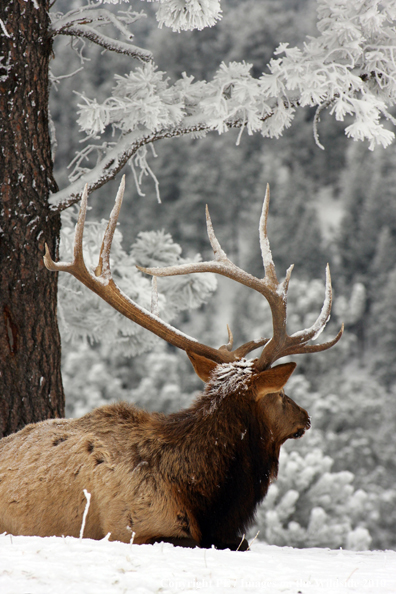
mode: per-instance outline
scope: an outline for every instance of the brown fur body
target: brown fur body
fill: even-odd
[[[179,543],[236,548],[259,503],[265,495],[271,480],[277,476],[280,445],[288,438],[300,436],[309,426],[309,416],[280,390],[294,369],[294,364],[285,364],[259,374],[249,373],[242,377],[239,368],[235,373],[231,366],[218,366],[203,395],[188,409],[171,415],[151,414],[125,403],[101,407],[79,419],[46,421],[32,425],[0,441],[0,532],[29,535],[79,535],[86,501],[83,489],[92,494],[84,533],[85,538],[101,539],[111,532],[111,539],[129,542],[134,531],[134,542],[140,544],[163,540]],[[226,380],[220,375],[223,367],[229,368]]]

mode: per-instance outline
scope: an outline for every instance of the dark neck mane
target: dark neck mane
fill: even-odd
[[[270,482],[277,474],[279,449],[273,441],[269,429],[258,417],[256,404],[250,386],[254,369],[249,361],[243,360],[235,363],[218,365],[204,392],[189,409],[167,416],[162,427],[166,442],[172,446],[177,445],[183,455],[175,462],[178,468],[179,486],[192,506],[201,528],[203,539],[229,538],[243,532],[253,517],[257,505],[265,496]]]

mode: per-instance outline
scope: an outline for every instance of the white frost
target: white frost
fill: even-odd
[[[192,30],[196,29],[201,30],[206,27],[212,27],[221,17],[220,0],[160,0],[160,6],[157,12],[157,18],[160,29],[164,25],[171,28],[174,32],[179,32],[183,30]]]
[[[209,395],[213,395],[213,399],[208,412],[211,414],[217,409],[219,402],[227,396],[241,390],[247,390],[249,385],[249,381],[253,373],[253,361],[243,359],[229,363],[218,365],[213,372],[211,379],[206,386],[205,393]]]

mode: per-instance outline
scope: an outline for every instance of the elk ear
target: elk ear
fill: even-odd
[[[194,353],[190,351],[186,351],[187,354],[193,366],[196,373],[201,380],[206,383],[211,379],[211,375],[213,371],[217,365],[217,363],[203,356]]]
[[[264,371],[257,375],[257,376],[253,381],[253,386],[257,392],[257,399],[259,399],[267,394],[278,392],[283,388],[294,371],[297,365],[293,362],[289,363],[281,364],[273,368]]]

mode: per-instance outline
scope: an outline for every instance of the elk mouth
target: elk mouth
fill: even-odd
[[[304,434],[305,432],[305,428],[300,428],[290,437],[293,439],[297,439],[301,438]]]
[[[311,425],[311,422],[309,417],[304,427],[302,427],[298,428],[296,432],[290,437],[293,439],[297,439],[301,438],[304,434],[306,430],[310,429]]]

